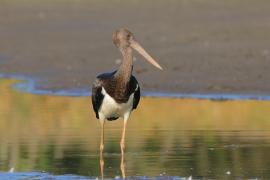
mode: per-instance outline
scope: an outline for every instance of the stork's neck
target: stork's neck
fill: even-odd
[[[120,51],[122,54],[123,58],[120,66],[115,76],[119,82],[123,85],[126,85],[129,81],[132,73],[133,63],[132,49],[129,46],[128,48],[122,49],[120,49]]]

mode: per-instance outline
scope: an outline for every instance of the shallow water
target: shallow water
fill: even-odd
[[[119,144],[122,125],[122,120],[106,123],[105,128],[104,173],[105,178],[121,177],[124,172],[127,177],[137,177],[143,179],[147,177],[183,177],[224,179],[237,178],[270,178],[270,159],[268,155],[270,151],[270,102],[249,100],[241,101],[219,101],[188,99],[156,98],[147,97],[142,99],[140,106],[132,115],[128,123],[124,161],[125,168],[121,170],[121,156]],[[1,177],[23,178],[36,176],[44,179],[49,178],[61,179],[74,178],[92,178],[101,177],[99,150],[99,124],[95,117],[91,108],[90,97],[70,97],[38,95],[27,94],[11,90],[10,86],[16,81],[10,80],[0,80],[0,165]],[[10,169],[15,173],[7,173]]]
[[[91,94],[90,87],[86,88],[62,88],[52,89],[47,87],[40,88],[38,84],[40,84],[41,79],[37,78],[33,78],[32,76],[28,76],[15,74],[6,74],[0,73],[0,78],[13,79],[22,80],[14,84],[13,88],[22,92],[41,95],[65,96],[75,96],[73,97],[81,96],[85,96],[89,97]],[[147,97],[176,98],[202,99],[213,100],[263,100],[270,101],[270,96],[262,94],[254,93],[253,94],[249,93],[241,93],[243,94],[235,93],[180,93],[164,92],[142,91],[142,95]],[[44,85],[48,87],[48,84]]]

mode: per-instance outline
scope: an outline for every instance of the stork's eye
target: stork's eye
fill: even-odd
[[[129,34],[128,33],[127,38],[130,39],[131,35]]]

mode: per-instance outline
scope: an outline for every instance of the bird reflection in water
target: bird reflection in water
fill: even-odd
[[[122,154],[121,152],[121,158],[120,171],[121,169],[122,178],[125,178],[126,177],[125,172],[126,165],[125,167],[124,151]]]
[[[103,150],[100,149],[100,165],[101,177],[103,180],[104,176],[104,159]]]
[[[123,180],[126,176],[125,171],[126,166],[125,163],[124,155],[125,157],[124,152],[123,150],[121,153],[121,159],[120,163],[121,161],[120,166],[121,173]],[[103,149],[100,149],[100,166],[101,178],[104,179],[104,164],[105,164],[104,160],[104,156]]]

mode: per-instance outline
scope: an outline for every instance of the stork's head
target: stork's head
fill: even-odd
[[[131,42],[134,38],[133,34],[128,30],[126,28],[122,28],[118,30],[113,33],[113,43],[119,48],[123,48],[130,47]]]
[[[135,39],[133,33],[131,33],[128,29],[124,28],[121,28],[113,33],[113,42],[120,50],[124,50],[128,48],[128,47],[132,47],[134,49],[139,53],[149,62],[156,67],[162,70],[162,67],[149,55]]]

